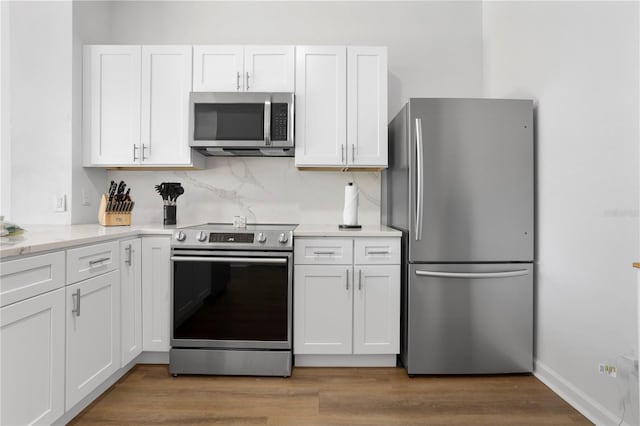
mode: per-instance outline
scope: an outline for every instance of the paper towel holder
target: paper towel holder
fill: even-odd
[[[349,218],[347,214],[347,189],[351,189],[354,188],[353,182],[349,182],[345,188],[345,210],[343,215],[343,219],[345,223],[339,224],[338,228],[342,230],[349,229],[360,229],[363,227],[357,223],[357,189],[355,195],[355,218]]]

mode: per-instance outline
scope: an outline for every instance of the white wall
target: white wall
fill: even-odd
[[[389,117],[392,118],[409,96],[437,96],[476,97],[482,95],[482,6],[479,2],[235,2],[132,1],[111,3],[111,43],[119,44],[318,44],[386,45],[389,49]],[[199,172],[108,172],[108,180],[126,180],[136,201],[133,222],[159,221],[162,217],[161,199],[153,190],[153,185],[166,181],[180,181],[185,187],[185,195],[178,201],[179,219],[191,221],[230,221],[233,214],[244,214],[258,221],[283,221],[313,223],[340,223],[345,183],[354,180],[362,190],[359,219],[361,223],[379,223],[380,173],[300,172],[293,167],[293,159],[209,159],[207,170]],[[249,183],[245,175],[256,177],[256,183]],[[87,9],[96,2],[88,2]]]
[[[71,1],[33,2],[11,1],[9,5],[10,23],[10,95],[11,193],[10,197],[11,219],[21,224],[35,223],[70,224],[71,216],[68,210],[62,213],[54,213],[54,196],[65,194],[70,197],[72,160],[71,143],[71,104],[72,100],[71,39]]]
[[[638,356],[636,275],[630,264],[640,254],[639,227],[639,114],[638,97],[640,76],[638,2],[485,2],[484,9],[485,88],[487,96],[534,98],[537,102],[537,218],[536,375],[582,410],[593,421],[599,424],[617,424],[623,416],[625,424],[638,424],[638,379],[624,355]],[[599,363],[618,365],[618,379],[606,377],[598,372]]]
[[[0,2],[0,215],[4,215],[6,219],[10,219],[11,181],[11,155],[10,132],[10,76],[9,72],[10,68],[9,17],[9,7],[7,2]]]

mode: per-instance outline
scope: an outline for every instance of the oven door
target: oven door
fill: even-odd
[[[200,348],[287,349],[291,349],[292,319],[292,253],[288,252],[224,251],[173,249],[171,259],[172,265],[171,347]]]

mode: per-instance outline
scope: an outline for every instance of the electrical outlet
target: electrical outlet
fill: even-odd
[[[599,364],[599,373],[613,378],[617,377],[617,367],[613,365],[603,364]]]
[[[55,196],[54,199],[54,211],[57,212],[65,212],[66,210],[66,194],[61,194],[63,195]]]
[[[81,194],[81,205],[84,206],[89,206],[91,205],[89,197],[86,190],[82,189]]]

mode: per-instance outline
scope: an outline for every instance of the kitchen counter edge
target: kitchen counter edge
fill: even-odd
[[[339,229],[338,224],[300,224],[293,232],[294,237],[381,237],[402,237],[402,232],[384,225],[362,225],[362,229]]]

